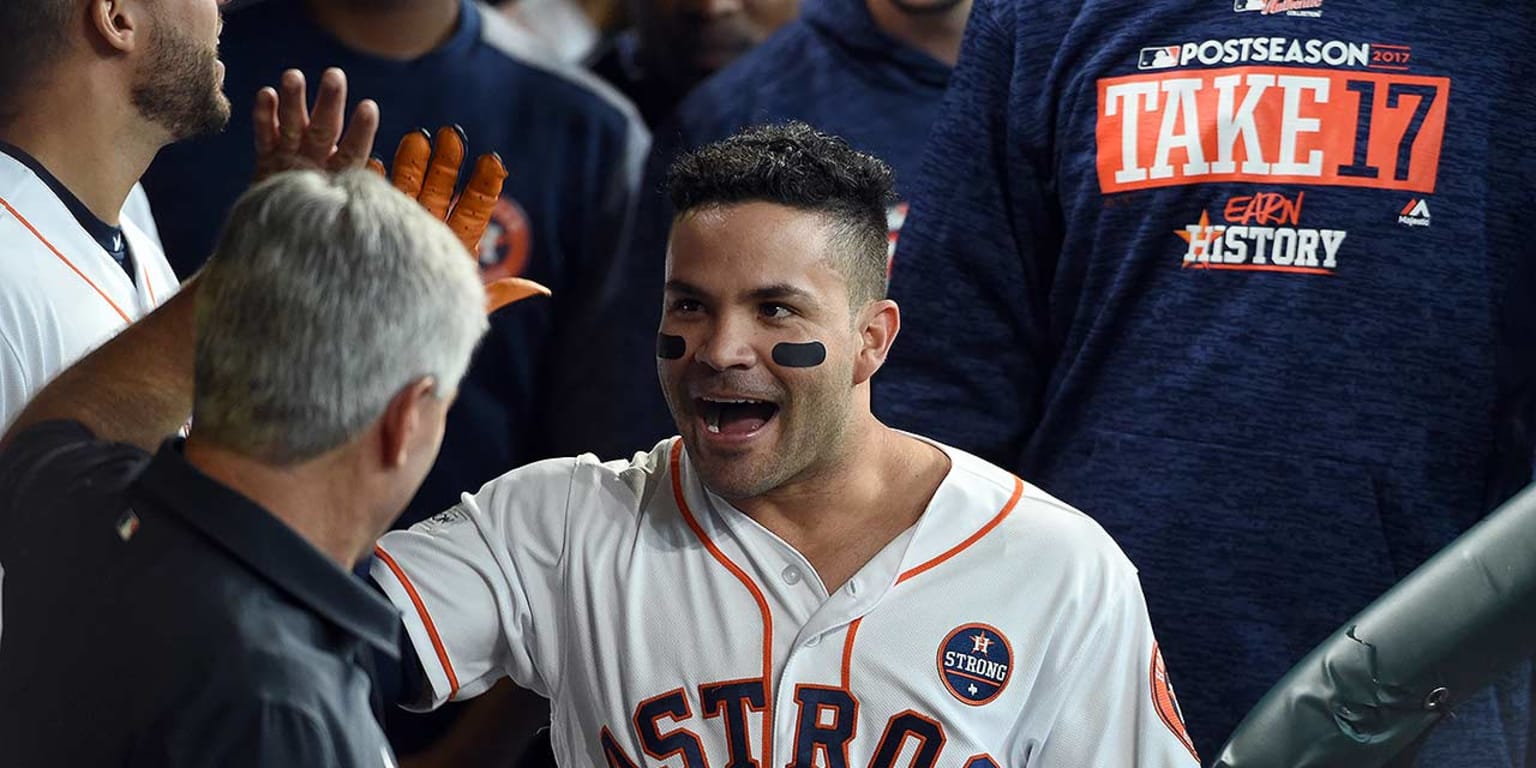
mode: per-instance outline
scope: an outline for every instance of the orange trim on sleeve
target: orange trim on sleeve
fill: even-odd
[[[445,671],[450,685],[449,699],[459,691],[459,682],[437,629],[418,592],[395,560],[379,546],[375,545],[374,553],[392,572],[405,590],[416,610],[422,620],[440,664]]]
[[[686,523],[710,554],[742,583],[753,597],[759,609],[763,624],[763,665],[762,674],[765,696],[762,765],[768,765],[772,760],[772,739],[774,727],[774,700],[772,690],[772,651],[773,635],[771,610],[760,589],[744,571],[727,557],[709,538],[697,521],[687,503],[683,489],[680,473],[680,461],[683,445],[679,437],[674,442],[670,455],[670,470],[674,497]]]
[[[1013,477],[1015,485],[1012,495],[996,516],[984,526],[959,544],[938,556],[901,574],[895,583],[898,584],[935,567],[958,554],[985,536],[1008,516],[1021,498],[1024,488],[1024,482],[1017,477]]]
[[[46,247],[59,259],[85,282],[127,323],[132,323],[130,316],[109,296],[77,267],[5,199],[0,196],[0,204],[25,227]]]

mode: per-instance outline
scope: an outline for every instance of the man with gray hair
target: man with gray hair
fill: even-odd
[[[206,268],[166,305],[71,368],[39,394],[0,443],[0,643],[0,736],[7,765],[392,766],[393,757],[378,724],[367,651],[398,656],[398,612],[349,573],[414,493],[438,451],[447,410],[485,324],[484,293],[473,260],[450,228],[374,174],[297,172],[276,175],[250,190],[237,205]],[[158,444],[190,407],[194,414],[190,437]]]

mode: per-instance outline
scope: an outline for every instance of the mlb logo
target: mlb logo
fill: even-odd
[[[1138,70],[1154,70],[1171,68],[1178,66],[1180,48],[1177,44],[1172,46],[1146,47],[1141,49],[1138,62]]]
[[[1266,6],[1266,0],[1234,0],[1234,12],[1263,11]]]

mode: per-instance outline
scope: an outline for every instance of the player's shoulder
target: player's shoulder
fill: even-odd
[[[663,439],[646,451],[637,451],[629,457],[605,461],[589,453],[577,458],[576,475],[589,486],[606,490],[618,500],[638,511],[659,490],[670,489],[678,453],[679,438]]]
[[[1091,516],[1024,479],[981,458],[957,448],[929,440],[947,454],[953,466],[935,498],[934,512],[948,520],[994,526],[985,536],[996,539],[993,543],[1041,562],[1059,562],[1066,573],[1077,573],[1086,568],[1118,575],[1134,575],[1135,569],[1111,536]]]
[[[497,508],[516,504],[546,508],[570,508],[623,510],[627,517],[637,512],[656,490],[666,485],[674,439],[666,439],[647,451],[637,452],[628,458],[605,460],[589,453],[571,457],[542,460],[514,469],[487,483],[474,498],[482,508]]]

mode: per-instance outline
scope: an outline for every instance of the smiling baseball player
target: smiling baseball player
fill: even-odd
[[[372,576],[401,610],[420,665],[418,707],[474,696],[505,676],[552,699],[552,747],[560,765],[644,766],[1196,766],[1149,622],[1134,568],[1092,520],[1017,478],[966,453],[882,426],[869,412],[870,381],[899,332],[899,310],[884,294],[889,171],[884,164],[802,124],[753,130],[690,154],[675,165],[668,184],[676,209],[658,350],[658,370],[681,435],[629,460],[602,463],[590,456],[537,463],[505,474],[436,518],[382,539]]]

